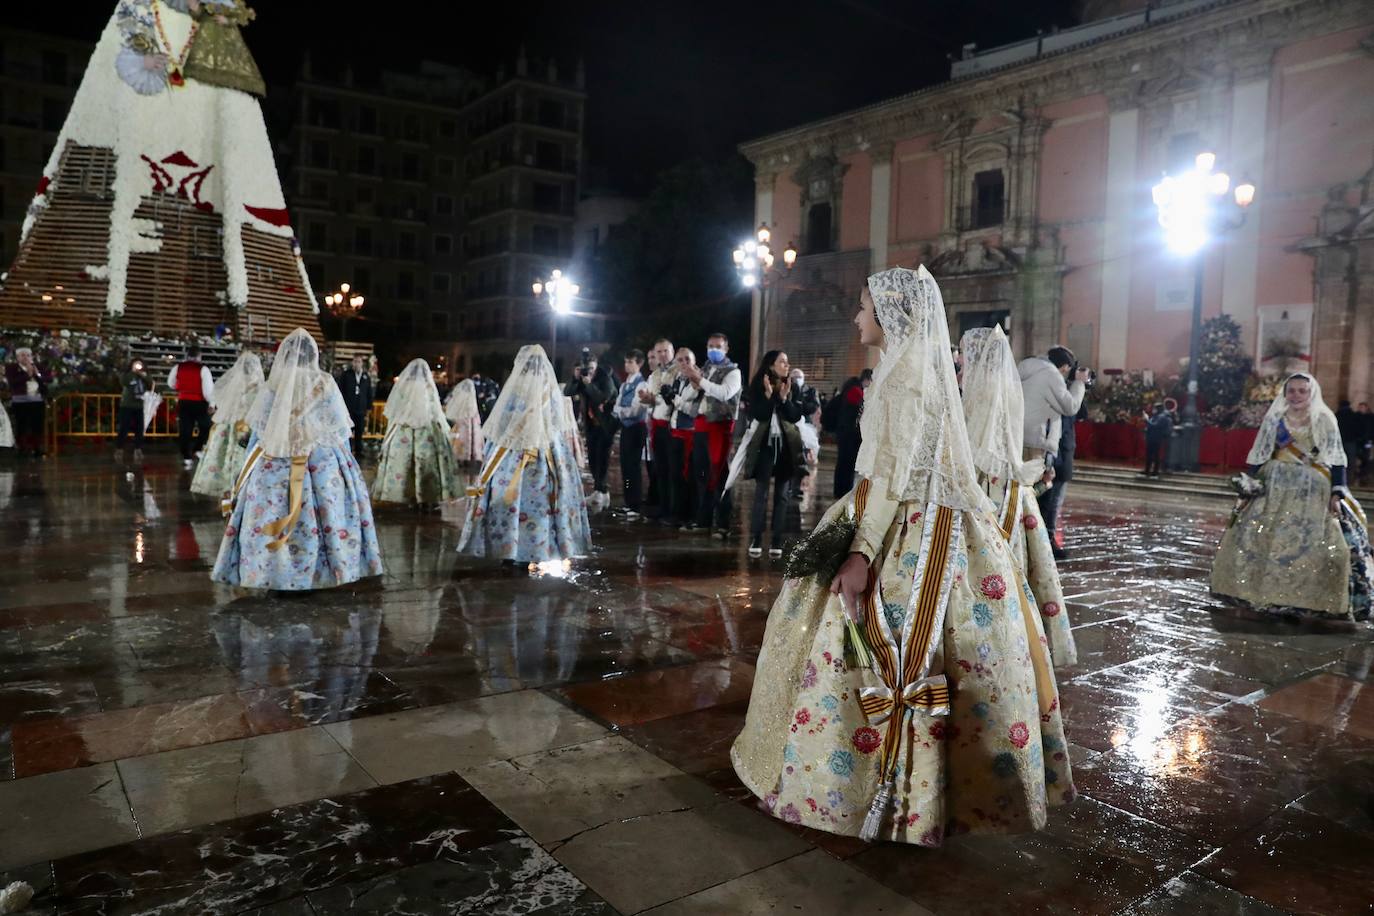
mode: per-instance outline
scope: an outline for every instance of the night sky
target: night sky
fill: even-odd
[[[532,57],[556,57],[569,72],[579,56],[586,60],[589,98],[587,149],[588,180],[634,193],[645,192],[655,173],[691,157],[727,157],[738,142],[917,89],[948,77],[948,56],[969,40],[985,48],[1035,35],[1035,29],[1073,23],[1073,0],[1029,0],[1015,3],[990,0],[794,0],[790,4],[605,0],[591,3],[504,2],[488,5],[480,20],[435,21],[435,10],[469,10],[477,4],[378,3],[343,0],[325,4],[283,0],[258,0],[259,19],[244,32],[270,84],[289,81],[298,69],[304,40],[319,54],[349,54],[359,65],[406,69],[425,57],[491,74],[500,63],[512,61],[522,42]],[[79,3],[4,3],[0,22],[96,40],[115,3],[83,0]],[[787,10],[786,18],[749,17],[748,10]],[[404,13],[409,32],[388,20],[388,8]]]

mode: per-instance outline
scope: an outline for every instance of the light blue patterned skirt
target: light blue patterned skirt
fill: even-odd
[[[535,563],[584,556],[590,551],[591,539],[581,478],[575,459],[562,440],[543,452],[506,452],[498,461],[495,468],[472,503],[458,552],[525,563]],[[497,450],[490,442],[486,449],[485,471]]]

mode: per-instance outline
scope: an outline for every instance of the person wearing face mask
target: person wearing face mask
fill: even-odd
[[[728,357],[728,339],[725,334],[717,332],[708,337],[707,350],[708,363],[703,370],[691,365],[683,374],[696,393],[697,408],[691,455],[691,470],[696,489],[697,504],[695,518],[683,528],[689,532],[710,530],[715,525],[715,538],[724,539],[728,527],[729,501],[722,496],[734,424],[739,409],[742,381],[741,371]]]
[[[1248,459],[1248,470],[1233,480],[1240,499],[1219,546],[1211,577],[1211,592],[1267,614],[1345,621],[1370,619],[1374,572],[1364,512],[1347,488],[1347,462],[1336,417],[1322,401],[1320,384],[1306,372],[1290,375],[1265,416]]]

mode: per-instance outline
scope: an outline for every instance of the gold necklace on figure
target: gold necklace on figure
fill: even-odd
[[[184,66],[195,38],[198,32],[200,23],[193,19],[190,31],[184,45],[179,54],[172,55],[172,45],[164,28],[161,15],[161,3],[157,0],[153,0],[152,6],[157,33],[160,40],[168,53],[168,78],[170,85],[176,88],[185,87]]]

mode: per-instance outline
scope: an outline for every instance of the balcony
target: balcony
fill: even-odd
[[[468,260],[473,260],[507,254],[529,254],[554,258],[570,258],[572,254],[571,244],[561,244],[554,246],[537,246],[529,241],[514,243],[504,240],[481,245],[469,245],[463,250]]]
[[[972,232],[999,228],[1004,224],[1009,214],[1006,200],[1002,200],[981,206],[965,206],[958,209],[956,220],[956,230],[960,232]]]
[[[575,215],[575,208],[571,203],[544,201],[536,201],[532,195],[502,195],[501,197],[465,209],[468,220],[473,221],[480,220],[492,214],[514,210],[526,211],[538,214],[571,218]]]

